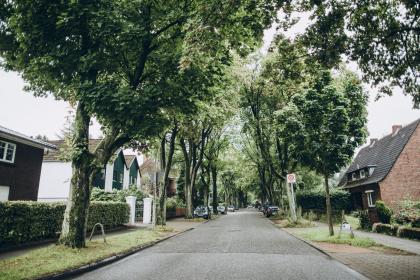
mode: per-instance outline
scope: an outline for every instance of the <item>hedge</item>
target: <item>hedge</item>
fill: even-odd
[[[296,193],[296,201],[299,206],[301,206],[304,211],[311,210],[326,210],[325,201],[325,191],[319,191],[311,190],[309,191],[301,191]],[[331,203],[333,210],[337,210],[342,211],[340,210],[350,211],[352,206],[350,193],[342,190],[335,190],[330,192],[331,199]]]
[[[373,232],[381,233],[383,234],[395,236],[397,235],[398,228],[399,227],[394,225],[388,224],[378,223],[374,223],[372,229]]]
[[[18,244],[45,239],[53,238],[57,237],[61,229],[65,207],[65,203],[53,203],[25,201],[11,201],[9,202],[0,203],[0,247],[6,244]],[[93,225],[98,222],[103,224],[108,229],[128,222],[129,216],[129,209],[128,204],[119,202],[91,202],[89,210],[88,229],[92,229]]]
[[[397,236],[400,237],[420,240],[420,228],[419,228],[400,227],[398,229]]]

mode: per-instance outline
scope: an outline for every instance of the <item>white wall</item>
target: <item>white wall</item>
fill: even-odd
[[[130,182],[129,181],[130,177],[129,179],[129,174],[130,170],[125,167],[124,168],[124,172],[123,185],[123,189],[128,189],[129,187]]]
[[[66,201],[69,195],[70,182],[72,171],[71,163],[67,162],[43,162],[42,165],[38,195],[38,201]]]
[[[110,192],[112,191],[113,175],[114,166],[113,162],[111,163],[106,165],[106,169],[105,184],[105,191]]]

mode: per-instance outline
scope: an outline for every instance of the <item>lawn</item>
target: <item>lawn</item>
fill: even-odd
[[[357,233],[354,238],[351,238],[349,233],[342,233],[340,237],[338,237],[338,232],[339,231],[335,230],[335,236],[329,236],[327,228],[312,228],[308,229],[296,231],[294,233],[303,238],[311,241],[318,242],[324,242],[338,244],[346,244],[357,247],[362,247],[366,248],[377,245],[373,240],[369,238],[365,238],[357,237]]]
[[[159,227],[154,230],[138,230],[133,232],[125,233],[107,238],[107,243],[104,243],[102,239],[93,240],[87,243],[87,247],[82,249],[73,249],[58,245],[51,245],[47,247],[31,251],[25,255],[0,261],[0,279],[31,279],[64,271],[72,268],[76,268],[93,262],[107,258],[153,241],[156,241],[168,235],[173,230],[165,227],[161,228]]]

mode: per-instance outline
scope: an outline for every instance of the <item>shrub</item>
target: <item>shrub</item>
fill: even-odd
[[[360,227],[365,230],[371,230],[372,226],[372,223],[369,217],[368,211],[359,211],[357,216],[359,217],[360,221]]]
[[[65,203],[53,203],[25,201],[9,201],[11,202],[0,203],[0,217],[2,217],[2,221],[0,224],[0,246],[7,244],[19,244],[27,242],[57,237],[61,229],[65,207]],[[124,203],[98,202],[92,202],[89,209],[88,228],[91,229],[95,223],[100,222],[108,229],[128,222],[129,212],[128,204]]]
[[[378,200],[377,202],[376,200],[375,206],[376,208],[379,221],[384,224],[389,224],[391,219],[392,213],[391,209],[385,205],[386,204],[382,201]]]
[[[378,223],[374,223],[372,229],[373,232],[382,233],[384,234],[396,236],[397,235],[398,227],[398,226],[388,224]]]
[[[399,228],[397,234],[398,237],[400,237],[414,239],[420,240],[420,229],[418,228],[400,227]]]
[[[325,191],[310,190],[308,191],[301,191],[296,193],[296,200],[298,205],[302,207],[303,210],[309,210],[313,209],[320,210],[326,210],[325,201]],[[331,199],[331,203],[333,210],[342,210],[349,211],[351,208],[351,196],[348,192],[341,190],[334,190],[330,192]]]
[[[177,206],[177,202],[175,198],[168,198],[166,202],[166,210],[169,211],[176,211]]]
[[[91,192],[91,196],[90,200],[93,201],[105,201],[122,202],[126,202],[125,198],[128,196],[135,196],[137,199],[137,201],[142,201],[144,197],[144,195],[136,186],[132,186],[127,189],[121,190],[113,190],[112,192],[108,192],[100,188],[94,187]]]
[[[393,220],[398,223],[403,225],[407,224],[413,227],[420,227],[420,201],[415,201],[407,199],[398,203],[397,208],[397,209],[392,217]]]

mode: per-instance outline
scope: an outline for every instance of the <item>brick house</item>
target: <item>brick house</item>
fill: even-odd
[[[0,126],[0,201],[15,200],[37,200],[40,179],[41,167],[43,159],[44,150],[56,150],[55,146],[40,140],[35,139],[4,127]]]
[[[417,120],[403,127],[399,125],[392,126],[392,133],[380,139],[371,139],[370,144],[361,149],[348,169],[340,181],[339,186],[347,190],[351,193],[353,201],[353,206],[355,210],[363,209],[368,210],[373,221],[377,220],[376,213],[374,209],[375,200],[383,200],[387,206],[395,207],[396,203],[408,197],[420,201],[420,119]]]

